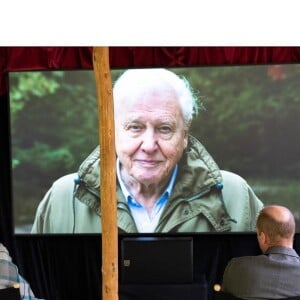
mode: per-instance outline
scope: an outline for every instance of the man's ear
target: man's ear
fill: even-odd
[[[184,149],[186,149],[188,144],[188,131],[185,131],[184,136],[184,140],[183,141],[184,145]]]
[[[261,232],[260,235],[261,242],[263,245],[267,245],[269,243],[269,239],[267,235],[263,232]]]
[[[265,237],[265,236],[263,232],[261,230],[260,233],[257,229],[257,238],[261,244],[262,242],[263,244]]]

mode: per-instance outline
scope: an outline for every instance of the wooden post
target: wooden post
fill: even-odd
[[[102,242],[102,300],[114,300],[118,299],[118,241],[117,218],[116,183],[116,160],[115,147],[113,103],[112,86],[109,61],[109,47],[93,47],[93,63],[96,82],[98,101],[99,134],[100,152],[100,178],[101,186],[100,190],[101,202]]]

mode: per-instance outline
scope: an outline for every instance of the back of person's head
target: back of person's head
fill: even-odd
[[[135,101],[145,96],[156,94],[162,95],[162,100],[164,96],[169,97],[170,95],[179,101],[185,123],[189,124],[194,116],[198,113],[197,99],[193,91],[188,82],[184,77],[180,77],[174,73],[166,69],[158,68],[147,68],[143,69],[130,69],[125,71],[117,80],[114,85],[113,92],[114,97],[115,111],[130,101]]]
[[[293,215],[289,209],[283,206],[277,205],[270,205],[263,208],[260,212],[257,219],[257,230],[259,242],[261,247],[263,251],[272,246],[285,246],[292,247],[295,230],[295,220]],[[261,244],[265,243],[265,245]]]

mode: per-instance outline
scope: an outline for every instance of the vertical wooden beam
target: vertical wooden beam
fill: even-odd
[[[116,183],[116,160],[115,147],[114,124],[113,99],[111,77],[109,61],[109,47],[93,47],[93,63],[96,83],[98,102],[99,133],[100,153],[100,178],[101,186],[100,190],[101,202],[102,242],[102,300],[114,300],[118,299],[118,241],[117,218]]]

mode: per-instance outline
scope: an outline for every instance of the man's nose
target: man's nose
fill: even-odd
[[[150,152],[156,150],[158,146],[157,143],[158,142],[157,137],[154,130],[149,130],[151,129],[144,131],[141,147],[143,151]]]

